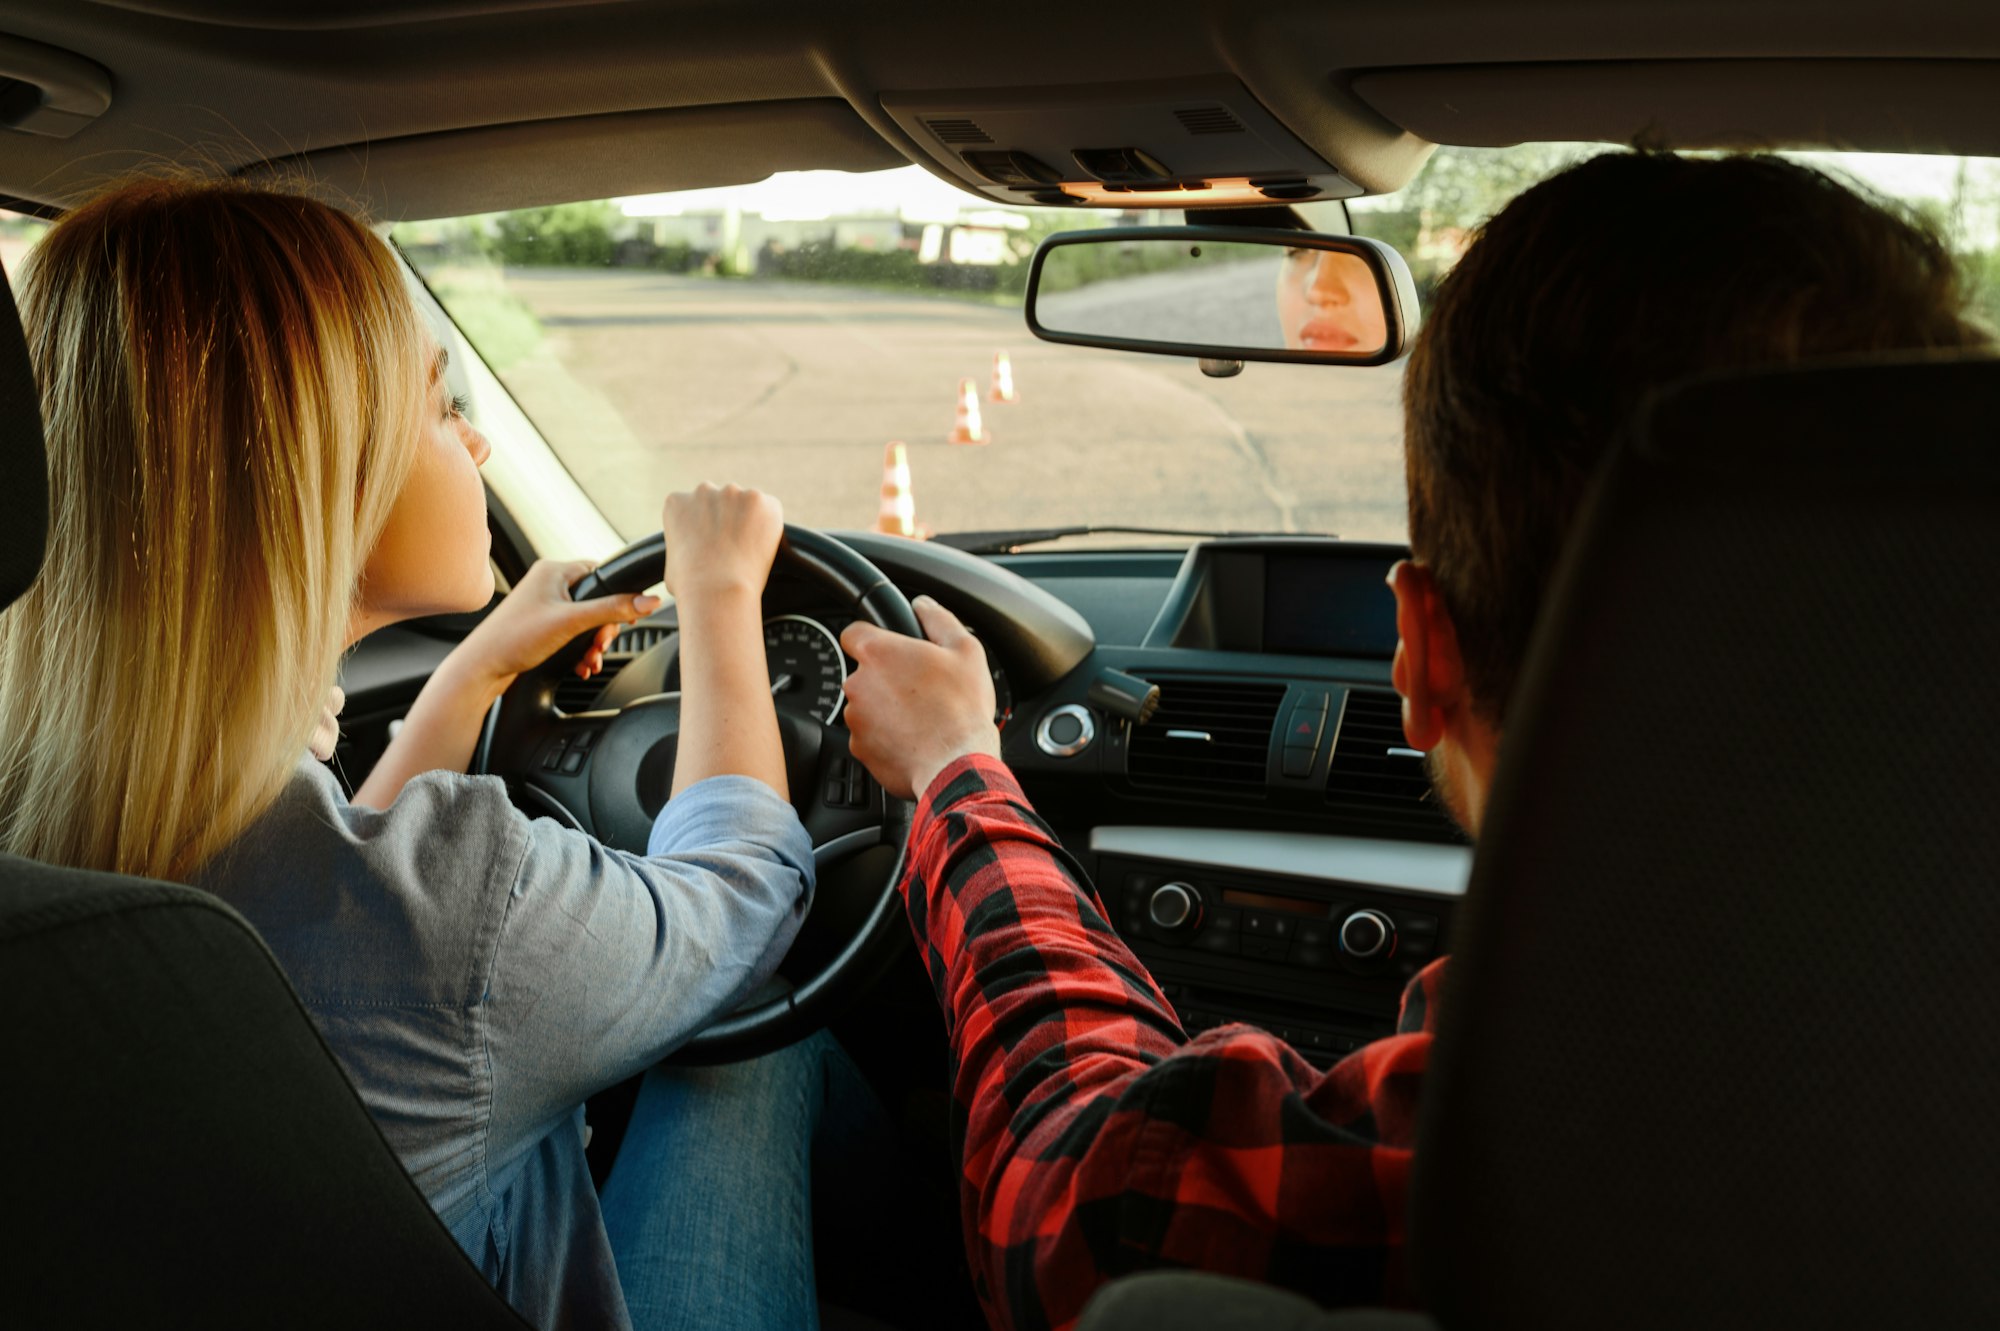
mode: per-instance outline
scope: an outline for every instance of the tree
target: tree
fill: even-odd
[[[610,266],[616,248],[611,229],[621,216],[614,202],[601,200],[519,210],[500,215],[496,220],[494,245],[497,257],[506,265]]]
[[[1502,149],[1440,147],[1405,188],[1389,195],[1351,201],[1350,208],[1356,232],[1392,245],[1408,260],[1422,299],[1427,299],[1437,280],[1456,261],[1472,231],[1522,191],[1550,175],[1589,156],[1609,149],[1608,145],[1551,143],[1529,143]]]

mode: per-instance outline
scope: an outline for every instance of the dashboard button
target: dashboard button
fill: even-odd
[[[1042,716],[1035,731],[1035,742],[1042,752],[1051,757],[1068,757],[1084,751],[1095,737],[1095,723],[1089,709],[1076,704],[1066,704],[1053,708]]]
[[[1242,911],[1240,907],[1217,907],[1204,911],[1204,929],[1234,932],[1240,929]]]
[[[1288,749],[1299,748],[1310,752],[1317,749],[1325,718],[1324,712],[1295,707],[1287,723],[1285,745]]]
[[[1363,907],[1348,915],[1341,925],[1338,937],[1341,949],[1349,956],[1359,961],[1386,961],[1395,951],[1397,937],[1394,924],[1379,911]]]
[[[1324,968],[1333,964],[1336,955],[1331,947],[1295,942],[1289,953],[1288,960],[1294,965],[1315,968]]]
[[[1314,766],[1316,755],[1314,750],[1292,746],[1288,743],[1282,751],[1282,775],[1287,778],[1305,778],[1310,776]]]
[[[1149,900],[1148,913],[1152,922],[1162,930],[1172,931],[1199,926],[1201,915],[1201,901],[1192,888],[1184,883],[1166,883],[1155,889]]]
[[[1321,947],[1330,946],[1332,941],[1332,929],[1330,920],[1321,919],[1301,918],[1297,925],[1297,942],[1302,945]]]
[[[1291,947],[1290,941],[1280,939],[1245,937],[1242,941],[1241,954],[1261,959],[1280,961],[1286,960]]]
[[[1192,946],[1197,950],[1221,954],[1236,955],[1239,951],[1239,935],[1234,932],[1226,932],[1208,928],[1204,928],[1195,935]]]

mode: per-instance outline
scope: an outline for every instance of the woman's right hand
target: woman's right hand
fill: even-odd
[[[686,603],[736,591],[759,595],[765,585],[783,528],[782,506],[774,496],[732,485],[718,487],[704,482],[693,491],[670,494],[665,501],[662,520],[666,552],[665,583],[677,602]]]
[[[770,690],[762,631],[761,595],[782,533],[782,510],[776,498],[752,490],[703,484],[691,492],[670,494],[665,503],[663,521],[667,558],[665,579],[678,605],[682,706],[673,781],[674,795],[711,776],[737,774],[760,779],[782,798],[789,797],[784,752]]]

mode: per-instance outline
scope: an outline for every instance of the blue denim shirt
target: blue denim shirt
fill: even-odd
[[[606,848],[583,834],[515,810],[498,779],[434,773],[415,778],[385,812],[350,805],[330,772],[308,759],[276,803],[197,878],[242,913],[266,940],[399,1158],[474,1262],[522,1314],[539,1327],[630,1324],[582,1148],[582,1100],[659,1060],[766,979],[790,945],[808,906],[814,877],[811,845],[792,808],[765,784],[740,775],[705,779],[669,802],[653,826],[646,858]]]

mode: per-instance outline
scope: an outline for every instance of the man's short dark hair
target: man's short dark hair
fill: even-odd
[[[1589,159],[1526,190],[1483,226],[1457,266],[1442,282],[1408,362],[1405,400],[1410,543],[1430,568],[1458,635],[1469,691],[1487,720],[1500,725],[1546,588],[1588,478],[1611,442],[1652,390],[1702,371],[1779,364],[1849,353],[1986,344],[1990,335],[1964,315],[1965,293],[1951,255],[1932,232],[1809,167],[1775,157],[1684,158],[1658,153],[1614,153]]]

